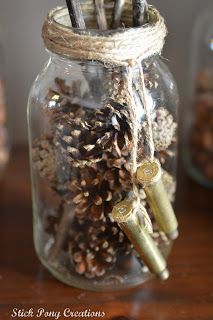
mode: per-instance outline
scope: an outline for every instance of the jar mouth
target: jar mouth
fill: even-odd
[[[125,2],[122,17],[122,23],[120,27],[116,29],[109,28],[106,30],[102,30],[98,29],[95,9],[93,5],[93,1],[85,1],[81,1],[81,6],[86,26],[86,29],[80,29],[72,28],[69,14],[68,10],[66,6],[58,7],[55,11],[52,17],[52,23],[55,23],[58,27],[68,31],[69,30],[75,30],[75,32],[82,34],[86,34],[92,36],[106,36],[111,35],[122,32],[126,29],[138,29],[142,27],[133,27],[133,15],[132,2],[128,0]],[[110,28],[112,21],[112,16],[113,6],[114,1],[109,1],[109,2],[106,8],[106,18]],[[157,16],[152,13],[152,6],[149,6],[149,10],[148,19],[147,23],[155,23],[157,20]],[[145,22],[144,26],[147,24]]]
[[[121,66],[127,66],[132,65],[157,54],[161,53],[167,32],[164,20],[159,13],[154,7],[149,6],[148,13],[148,22],[142,26],[136,27],[132,27],[133,20],[132,13],[132,5],[130,0],[126,2],[122,20],[124,24],[123,28],[113,29],[102,31],[97,29],[96,14],[94,7],[91,3],[88,12],[88,2],[91,0],[86,0],[82,5],[82,9],[87,29],[83,30],[71,27],[69,12],[66,7],[57,7],[50,12],[43,26],[42,34],[46,48],[53,52],[70,58],[84,60],[95,60],[110,64]],[[112,15],[112,7],[106,11],[107,17]]]
[[[86,25],[90,27],[86,29],[82,29],[78,28],[78,29],[72,27],[71,24],[69,15],[68,11],[66,7],[61,7],[55,13],[53,19],[53,23],[54,23],[65,30],[75,30],[75,32],[83,35],[84,34],[88,34],[91,36],[106,36],[110,34],[116,33],[123,30],[123,29],[112,30],[114,29],[107,30],[99,30],[96,25],[96,23],[95,16],[85,16],[84,14],[84,18]],[[107,18],[108,22],[110,20],[110,16],[108,14]]]

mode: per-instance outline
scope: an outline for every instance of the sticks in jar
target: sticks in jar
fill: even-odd
[[[71,23],[71,27],[79,29],[86,29],[86,27],[81,7],[80,2],[76,0],[66,0],[67,7],[69,12]],[[132,0],[133,10],[133,26],[140,26],[144,23],[147,10],[147,4],[146,0]],[[105,5],[104,0],[93,0],[96,11],[98,28],[103,31],[108,29],[107,19],[105,9]],[[113,9],[112,14],[112,22],[111,27],[114,29],[119,28],[122,14],[125,3],[125,0],[115,0]]]
[[[67,5],[71,21],[72,27],[82,29],[86,29],[85,23],[82,12],[81,7],[79,2],[75,0],[66,0]]]
[[[140,26],[144,23],[146,11],[147,11],[147,4],[146,0],[132,0],[133,6],[133,25],[136,26]]]
[[[112,17],[112,28],[115,29],[119,27],[121,18],[124,5],[125,4],[125,0],[115,0],[114,3],[114,5]]]
[[[106,17],[104,4],[104,0],[94,0],[95,7],[96,9],[97,21],[99,29],[103,31],[106,30],[107,30],[108,26],[107,25],[107,21]]]

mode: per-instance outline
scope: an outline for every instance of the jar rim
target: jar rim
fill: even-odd
[[[51,51],[67,57],[85,60],[96,60],[121,66],[126,66],[137,60],[143,61],[142,60],[154,55],[161,53],[167,32],[164,20],[159,13],[154,7],[149,6],[149,11],[150,21],[142,26],[136,27],[129,27],[120,29],[102,31],[95,29],[79,30],[81,29],[72,28],[69,19],[69,14],[66,7],[57,7],[50,12],[43,26],[42,34],[46,48]],[[127,16],[132,18],[131,12],[132,8],[127,6]],[[96,21],[95,16],[90,15],[88,21],[92,22]],[[84,11],[84,6],[81,7]]]
[[[52,10],[51,20],[50,23],[54,23],[61,29],[68,31],[75,30],[76,33],[83,35],[87,34],[91,36],[103,36],[103,37],[115,34],[124,33],[127,29],[131,29],[135,30],[146,27],[149,24],[155,24],[158,20],[157,10],[151,5],[148,6],[148,19],[146,23],[141,26],[133,26],[132,23],[133,22],[132,15],[133,15],[132,11],[132,7],[130,4],[129,0],[124,3],[125,14],[122,20],[123,24],[122,28],[103,30],[98,29],[97,26],[92,28],[82,29],[78,28],[73,28],[71,25],[70,18],[68,10],[66,6],[59,6]],[[90,12],[90,15],[87,11],[87,3],[81,3],[82,10],[85,21],[91,23],[96,23],[96,15],[95,10]],[[107,12],[106,15],[107,20],[109,21],[111,17],[111,13]]]

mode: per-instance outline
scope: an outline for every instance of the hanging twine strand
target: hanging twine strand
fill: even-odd
[[[130,113],[132,128],[132,139],[133,143],[132,158],[132,171],[136,173],[137,167],[137,155],[138,151],[139,135],[140,124],[137,118],[137,106],[135,102],[133,90],[133,77],[132,68],[129,66],[127,69],[125,80],[127,84],[127,89],[126,96],[127,104],[131,106]]]
[[[135,174],[137,170],[138,166],[138,160],[137,162],[138,154],[139,137],[140,127],[140,123],[138,119],[137,112],[137,106],[134,98],[133,85],[133,74],[132,67],[128,65],[127,69],[125,79],[124,79],[127,84],[127,89],[126,96],[127,104],[132,107],[130,107],[130,121],[132,125],[132,141],[133,145],[131,158],[132,160],[132,169],[131,167],[132,175],[132,181],[134,198],[139,200],[139,191],[137,187],[137,185],[135,181]],[[138,202],[140,201],[135,201]]]
[[[145,134],[145,139],[147,147],[147,157],[151,159],[149,160],[153,160],[154,158],[155,149],[153,137],[152,123],[151,114],[148,108],[148,102],[145,84],[144,75],[141,62],[138,62],[139,76],[141,81],[140,82],[141,88],[139,89],[141,98],[143,104],[144,112],[145,110],[146,122],[147,126]]]

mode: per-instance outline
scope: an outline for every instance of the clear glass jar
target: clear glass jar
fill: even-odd
[[[190,59],[191,63],[190,67],[189,90],[190,95],[188,100],[189,106],[185,118],[185,127],[184,140],[185,140],[183,152],[184,162],[187,170],[190,175],[201,184],[209,187],[213,187],[213,21],[213,16],[212,12],[213,6],[201,14],[196,22],[193,33],[192,48]]]
[[[50,59],[33,84],[29,99],[28,112],[31,163],[33,194],[34,226],[34,237],[37,254],[42,262],[56,278],[70,285],[86,289],[105,291],[114,290],[137,285],[149,279],[151,275],[138,257],[129,241],[110,216],[113,206],[127,197],[132,191],[132,178],[129,169],[132,148],[131,139],[131,130],[129,122],[129,109],[124,100],[125,93],[124,83],[125,67],[110,67],[96,61],[82,61],[72,60],[49,51]],[[177,114],[178,96],[174,79],[166,66],[159,57],[152,57],[142,62],[149,101],[149,110],[152,116],[154,140],[156,153],[163,167],[163,180],[171,202],[175,200],[176,180]],[[133,71],[134,84],[133,88],[137,103],[137,110],[141,120],[141,131],[138,157],[142,160],[144,156],[144,130],[146,130],[144,110],[138,95],[138,90],[141,86],[137,67]],[[165,257],[169,254],[171,243],[163,232],[159,231],[146,200],[145,192],[141,191],[141,201],[146,207],[152,220],[154,229],[152,235]]]
[[[8,134],[6,126],[6,112],[5,91],[5,86],[4,65],[4,60],[3,47],[1,43],[0,44],[0,174],[1,176],[3,172],[8,161],[9,155],[8,138]]]

